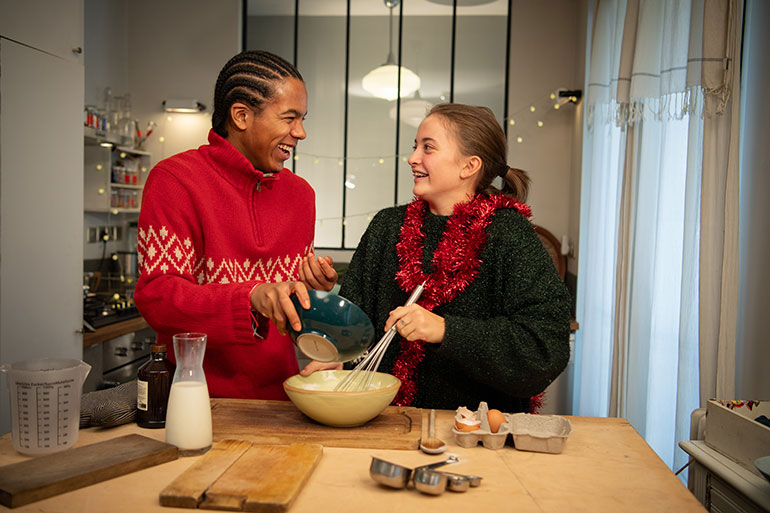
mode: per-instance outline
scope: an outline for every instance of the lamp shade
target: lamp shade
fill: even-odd
[[[376,97],[383,98],[390,101],[395,100],[398,96],[398,73],[399,67],[394,64],[385,64],[374,69],[365,75],[362,80],[362,88]],[[400,93],[401,97],[409,96],[420,88],[421,82],[419,76],[407,68],[402,66],[401,69],[401,89]]]
[[[418,127],[429,111],[433,106],[433,104],[418,97],[401,103],[401,114],[400,119],[409,126]],[[390,110],[390,118],[394,120],[396,119],[396,104]]]

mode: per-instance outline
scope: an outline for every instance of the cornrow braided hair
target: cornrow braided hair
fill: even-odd
[[[237,102],[242,102],[254,108],[257,112],[261,112],[265,104],[271,100],[275,89],[273,85],[275,81],[287,78],[294,78],[304,82],[300,73],[293,65],[282,58],[269,52],[257,50],[242,52],[230,59],[221,70],[216,83],[214,95],[214,110],[212,116],[212,128],[220,136],[227,137],[227,124],[230,107]]]

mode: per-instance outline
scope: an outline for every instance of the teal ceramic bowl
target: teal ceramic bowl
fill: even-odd
[[[358,306],[339,295],[324,291],[308,290],[310,301],[310,307],[307,311],[300,304],[295,294],[291,297],[302,324],[301,331],[296,331],[289,326],[289,333],[297,346],[307,357],[320,362],[346,362],[361,356],[373,341],[374,335],[374,328],[369,318]]]

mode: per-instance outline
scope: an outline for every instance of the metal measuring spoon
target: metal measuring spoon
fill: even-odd
[[[407,486],[413,474],[413,470],[407,467],[389,462],[372,456],[370,467],[370,476],[377,482],[386,486],[399,489]],[[421,469],[430,469],[439,467],[447,464],[459,462],[459,460],[456,455],[449,455],[446,460],[441,461],[417,467],[414,471]]]

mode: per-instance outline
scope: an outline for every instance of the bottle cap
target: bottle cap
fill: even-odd
[[[167,352],[167,348],[165,344],[153,344],[151,347],[151,352],[155,353],[162,352]]]

